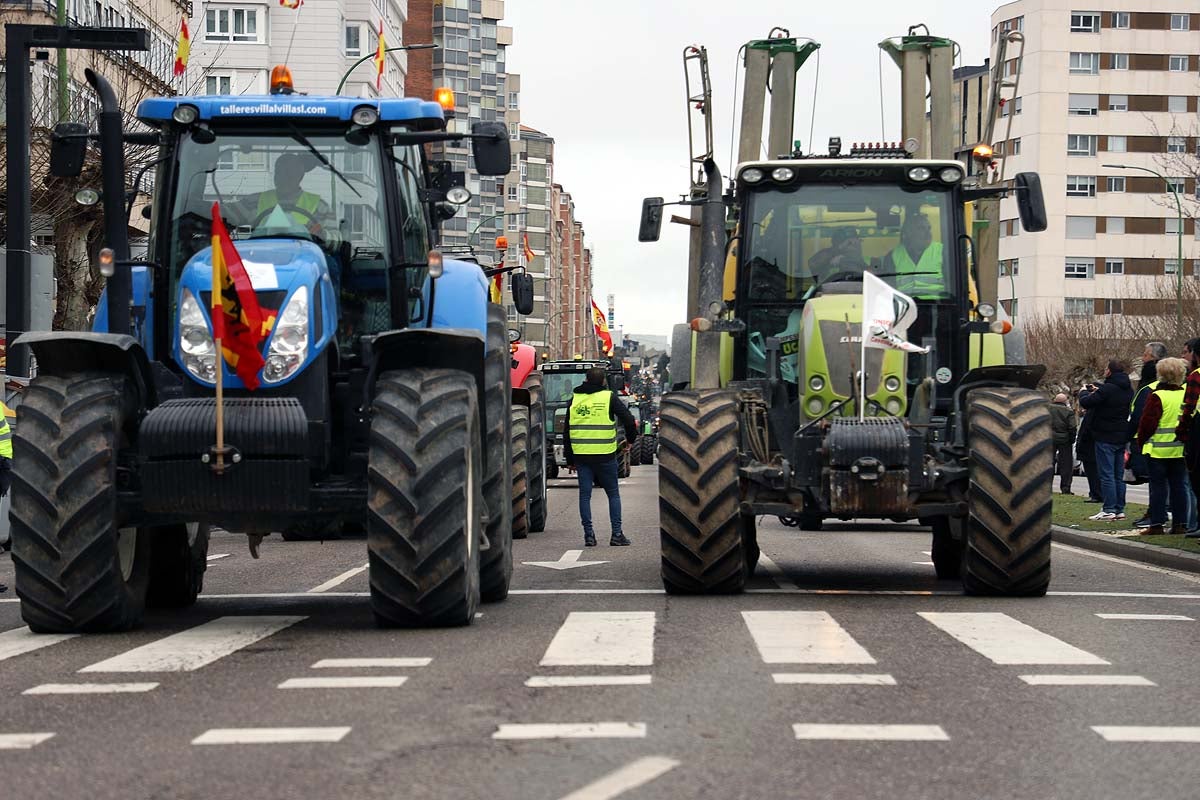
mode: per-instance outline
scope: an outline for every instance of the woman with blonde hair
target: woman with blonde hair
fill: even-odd
[[[1187,488],[1188,475],[1184,454],[1184,443],[1176,437],[1176,428],[1179,423],[1184,401],[1184,382],[1188,365],[1180,358],[1168,358],[1158,361],[1157,368],[1158,386],[1147,399],[1134,445],[1148,459],[1150,476],[1149,487],[1150,501],[1149,526],[1142,529],[1142,535],[1161,535],[1166,533],[1168,497],[1170,501],[1173,523],[1170,533],[1181,535],[1185,533],[1189,507]]]

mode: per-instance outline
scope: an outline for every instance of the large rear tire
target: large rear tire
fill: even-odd
[[[483,493],[488,515],[487,534],[488,548],[481,553],[481,597],[484,602],[496,602],[507,598],[513,569],[513,522],[512,515],[515,490],[512,477],[512,445],[510,430],[512,417],[511,392],[511,353],[507,337],[507,317],[503,308],[495,304],[488,304],[487,353],[485,360],[485,404],[487,420],[485,433],[486,453]]]
[[[512,437],[512,539],[525,539],[528,534],[528,469],[529,409],[525,407],[513,407],[511,429]]]
[[[969,513],[965,535],[965,551],[961,578],[965,592],[973,595],[1040,596],[1046,593],[1051,578],[1051,537],[1053,454],[1050,417],[1046,398],[1037,391],[1008,387],[972,390],[968,398],[968,445],[970,450],[968,504]]]
[[[124,425],[133,417],[135,393],[122,376],[101,372],[83,372],[65,376],[42,375],[32,380],[19,407],[14,437],[11,518],[15,585],[24,621],[36,632],[70,633],[120,631],[137,627],[143,619],[150,573],[151,539],[144,531],[124,526],[118,515],[117,468],[120,447],[125,444]]]
[[[533,533],[544,532],[547,514],[546,436],[545,415],[545,398],[542,373],[534,371],[525,379],[524,388],[530,392],[531,400],[530,411],[528,496],[529,532]]]
[[[207,523],[179,523],[147,530],[151,540],[151,565],[147,599],[147,606],[161,608],[184,608],[194,605],[203,588],[203,577],[206,570],[210,530]]]
[[[670,594],[709,594],[741,592],[747,579],[745,544],[739,509],[740,496],[737,469],[740,435],[736,395],[721,389],[670,393],[663,397],[661,408],[659,475],[661,566],[663,585]]]
[[[481,441],[475,379],[466,372],[444,369],[416,369],[383,373],[377,381],[370,432],[367,530],[371,603],[377,622],[385,627],[460,626],[472,623],[480,597],[479,562],[483,531]]]

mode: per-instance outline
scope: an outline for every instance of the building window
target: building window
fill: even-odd
[[[1129,57],[1127,53],[1115,53],[1113,56],[1113,70],[1122,71],[1127,71],[1129,68]]]
[[[1108,110],[1118,112],[1128,112],[1128,95],[1109,95]]]
[[[517,110],[519,107],[519,93],[515,92],[510,92],[508,95],[508,108],[511,110]]]
[[[1068,155],[1083,156],[1092,156],[1096,155],[1097,137],[1093,135],[1075,134],[1068,134],[1067,150]]]
[[[1179,232],[1179,225],[1180,221],[1178,217],[1169,217],[1164,220],[1165,225],[1164,230],[1166,234],[1177,236]]]
[[[1071,26],[1070,27],[1071,32],[1099,33],[1101,27],[1100,14],[1093,12],[1072,12],[1070,19]]]
[[[362,55],[361,44],[361,26],[358,24],[347,24],[344,30],[344,48],[346,56],[352,56],[357,57]]]
[[[1018,137],[1012,140],[1012,150],[1010,155],[1021,155],[1021,138]]]
[[[207,9],[205,17],[205,40],[212,42],[261,43],[263,40],[260,34],[259,17],[260,9],[253,7],[219,7]]]
[[[1177,259],[1164,259],[1164,272],[1168,275],[1175,275],[1179,270],[1179,263]]]
[[[1114,235],[1121,235],[1125,234],[1125,217],[1107,217],[1105,226],[1107,234]]]
[[[1107,140],[1108,152],[1123,153],[1127,151],[1127,137],[1123,135],[1110,135]]]
[[[1111,176],[1107,178],[1107,191],[1110,193],[1124,193],[1126,190],[1126,178],[1123,176]]]
[[[1021,67],[1020,59],[1015,59],[1005,62],[1003,77],[1007,78],[1014,77],[1020,73]]]
[[[210,74],[205,77],[205,94],[210,95],[228,95],[232,94],[232,75],[224,75]]]
[[[999,260],[999,275],[1002,277],[1014,277],[1019,276],[1019,259]]]
[[[1123,300],[1119,299],[1105,299],[1103,302],[1104,314],[1109,315],[1118,315],[1123,314]]]
[[[1178,194],[1183,195],[1186,191],[1186,184],[1184,178],[1176,178],[1172,179],[1167,179],[1165,186],[1165,191],[1170,194]]]
[[[1069,103],[1068,114],[1078,116],[1096,116],[1098,113],[1098,95],[1094,94],[1069,94]]]
[[[1085,74],[1094,75],[1098,74],[1099,68],[1099,53],[1087,53],[1071,52],[1069,64],[1071,74]]]
[[[513,215],[508,217],[507,222],[507,230],[510,232],[516,232],[518,229],[518,220],[517,216]]]
[[[1168,96],[1168,111],[1171,113],[1187,113],[1187,96]]]
[[[1119,275],[1124,274],[1124,267],[1125,269],[1124,259],[1120,258],[1114,259],[1106,259],[1105,264],[1105,274],[1114,274]]]
[[[1094,176],[1087,176],[1067,175],[1066,193],[1068,197],[1094,197],[1096,193],[1096,180]]]
[[[1129,12],[1114,12],[1113,17],[1113,27],[1116,29],[1129,29],[1131,26],[1131,16]]]
[[[1094,261],[1091,259],[1076,259],[1068,258],[1065,263],[1065,277],[1069,279],[1089,279],[1093,278]]]
[[[1169,58],[1169,71],[1174,72],[1188,72],[1188,62],[1189,60],[1187,55],[1171,55]]]
[[[507,188],[507,199],[510,201],[516,201],[518,198],[518,188],[516,184],[509,184]]]
[[[1066,238],[1071,239],[1094,239],[1096,234],[1096,221],[1095,217],[1087,216],[1066,216]]]
[[[1170,30],[1175,31],[1188,31],[1190,28],[1190,14],[1171,14],[1170,19]]]
[[[519,140],[519,127],[517,123],[509,123],[510,139],[515,141]]]
[[[1186,150],[1186,137],[1178,136],[1167,137],[1166,150],[1167,153],[1184,153]]]
[[[1090,298],[1065,297],[1064,300],[1064,316],[1071,318],[1089,317],[1094,315],[1094,300]]]

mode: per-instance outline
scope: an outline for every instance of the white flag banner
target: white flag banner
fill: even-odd
[[[904,338],[910,324],[917,318],[917,309],[914,299],[895,289],[870,272],[864,272],[863,309],[863,347],[899,350],[910,353],[927,354],[929,349],[910,343]]]

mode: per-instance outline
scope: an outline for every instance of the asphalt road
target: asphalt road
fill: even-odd
[[[251,560],[243,538],[223,534],[213,541],[205,597],[186,613],[156,614],[136,633],[57,639],[24,633],[11,594],[0,595],[0,796],[7,798],[472,798],[538,800],[624,798],[1196,798],[1200,793],[1200,717],[1197,658],[1200,578],[1056,546],[1051,595],[1037,600],[971,599],[933,577],[927,532],[897,526],[801,533],[764,519],[759,529],[765,559],[749,593],[729,597],[667,598],[658,583],[655,468],[639,467],[623,487],[629,548],[580,548],[573,481],[554,482],[549,530],[518,544],[514,593],[463,630],[377,631],[368,611],[365,542],[264,543],[261,560]],[[11,562],[0,562],[0,582],[11,584]],[[595,501],[598,520],[606,520],[602,493]]]

